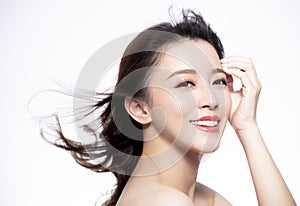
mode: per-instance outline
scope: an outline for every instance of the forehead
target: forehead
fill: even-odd
[[[182,42],[175,43],[169,46],[162,58],[160,62],[159,67],[170,71],[171,73],[175,71],[185,69],[189,69],[193,68],[194,69],[201,74],[209,72],[216,68],[221,68],[221,64],[218,57],[217,53],[213,46],[207,42],[203,40],[198,40],[194,41],[190,40],[186,40]]]

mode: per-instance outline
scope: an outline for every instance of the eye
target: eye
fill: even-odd
[[[196,86],[194,82],[190,81],[185,81],[181,83],[176,86],[176,88],[185,87],[191,87]]]
[[[228,83],[227,79],[223,78],[224,79],[219,79],[214,81],[213,84],[214,85],[223,85],[227,86],[228,84]]]

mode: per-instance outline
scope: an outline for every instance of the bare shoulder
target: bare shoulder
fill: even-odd
[[[127,199],[126,201],[122,201],[117,204],[117,206],[133,205],[136,206],[154,206],[152,205],[159,206],[194,206],[194,204],[192,200],[178,190],[168,187],[164,186],[160,186],[158,187],[157,187],[145,190],[142,192],[138,192],[137,195],[136,194],[134,198]]]
[[[155,205],[158,206],[169,206],[167,205],[174,206],[194,206],[193,201],[185,195],[177,190],[173,189],[174,188],[166,187],[162,186],[162,187],[152,190],[151,195],[147,194],[143,195],[145,199],[148,199],[148,202],[145,204],[142,197],[141,200],[142,200],[140,205],[151,206]]]
[[[223,206],[231,206],[231,205],[228,200],[226,200],[223,196],[212,189],[200,183],[197,183],[197,197],[198,201],[197,202],[201,203],[203,205]]]

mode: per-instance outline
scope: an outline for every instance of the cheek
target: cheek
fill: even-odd
[[[229,92],[226,88],[226,90],[222,92],[222,93],[218,95],[219,97],[219,105],[221,109],[225,114],[227,118],[230,114],[232,103],[231,97]]]
[[[228,102],[227,107],[228,117],[231,111],[232,104],[232,100],[230,94],[228,94],[227,99],[228,97],[228,101],[226,102]]]
[[[171,117],[173,116],[180,117],[184,117],[191,109],[195,108],[196,104],[195,105],[196,102],[194,96],[189,92],[182,92],[174,90],[170,90],[162,88],[156,88],[151,91],[152,97],[151,95],[152,101],[152,108],[159,108],[165,111],[166,115]]]
[[[169,126],[179,124],[175,122],[180,122],[181,120],[182,112],[180,104],[177,98],[169,92],[161,89],[154,89],[152,93],[152,98],[151,113],[152,123],[155,128],[159,131],[162,131],[164,128]]]
[[[175,99],[176,97],[177,107],[180,109],[181,113],[181,118],[187,120],[189,120],[194,119],[198,117],[198,109],[196,98],[193,92],[176,92],[178,93],[174,93]]]
[[[225,98],[226,106],[226,110],[228,114],[230,113],[232,105],[232,101],[230,93],[228,89],[227,89],[225,93]]]

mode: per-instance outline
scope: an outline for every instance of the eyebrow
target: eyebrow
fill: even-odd
[[[169,79],[173,77],[174,76],[182,74],[196,74],[196,71],[193,69],[185,69],[183,70],[179,70],[172,73],[167,79]]]
[[[228,74],[222,69],[220,68],[216,68],[211,72],[214,74],[218,73],[222,73],[226,75]]]
[[[182,70],[179,70],[172,73],[167,79],[169,79],[173,77],[174,76],[176,76],[182,74],[197,74],[197,72],[193,69],[186,69]],[[227,75],[225,71],[223,69],[219,68],[215,68],[211,73],[213,74],[222,73],[226,75]]]

